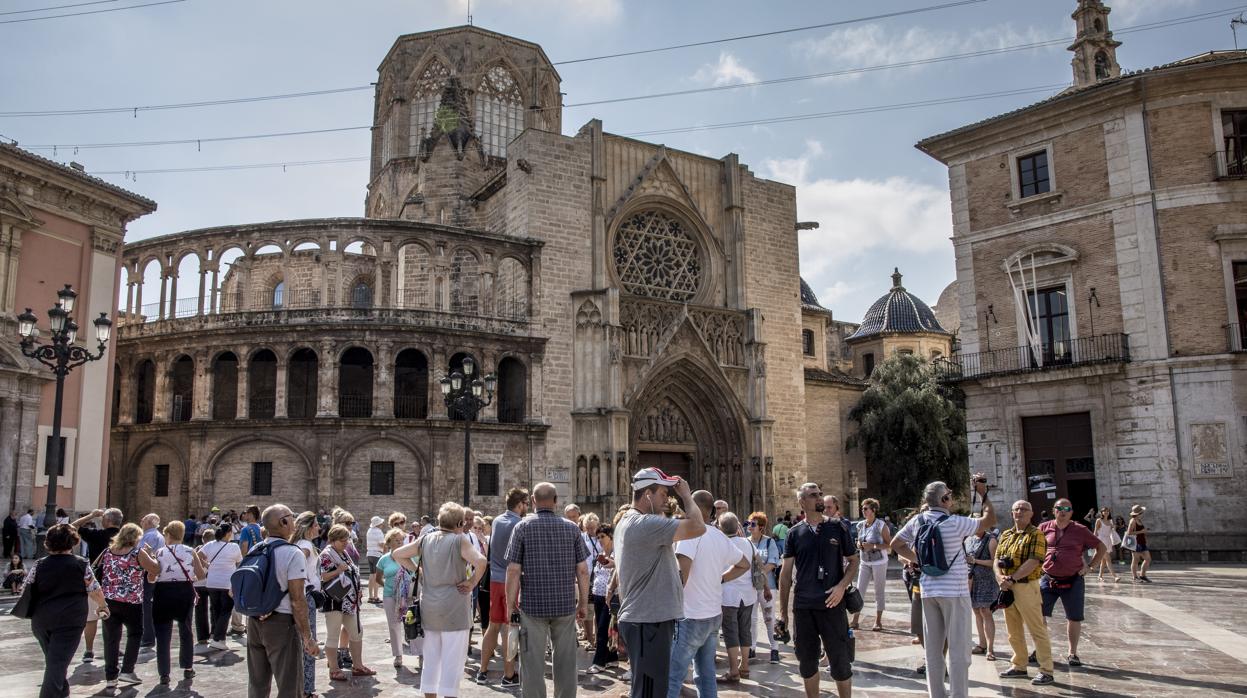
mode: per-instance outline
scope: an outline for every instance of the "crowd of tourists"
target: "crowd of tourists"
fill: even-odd
[[[435,515],[411,521],[400,511],[371,517],[364,533],[349,510],[295,512],[281,503],[167,522],[150,513],[129,524],[119,509],[98,510],[51,525],[43,536],[46,555],[33,564],[14,554],[4,585],[20,597],[13,614],[28,618],[45,659],[41,698],[69,696],[68,674],[81,644],[83,662],[94,662],[99,625],[107,687],[142,684],[136,663],[154,656],[160,684],[173,682],[174,627],[181,681],[194,680],[196,653],[245,652],[250,696],[311,697],[328,685],[378,673],[364,663],[363,643],[386,642],[396,670],[417,671],[424,696],[458,696],[465,675],[534,697],[544,697],[547,660],[558,698],[576,695],[580,648],[593,651],[587,675],[615,671],[636,698],[677,697],[689,676],[700,698],[748,678],[760,644],[769,663],[781,663],[781,646],[790,645],[807,696],[817,696],[824,671],[841,697],[851,695],[855,642],[868,596],[873,600],[871,631],[883,630],[890,554],[898,555],[910,604],[910,631],[926,655],[920,667],[932,696],[966,696],[972,656],[996,660],[996,613],[1002,610],[1011,657],[1000,677],[1050,685],[1056,671],[1047,620],[1060,600],[1066,620],[1066,665],[1077,668],[1087,573],[1117,576],[1108,557],[1117,545],[1130,549],[1134,577],[1145,584],[1150,563],[1142,507],[1133,507],[1128,524],[1120,527],[1109,509],[1089,512],[1082,526],[1067,499],[1059,499],[1036,526],[1031,503],[1019,500],[1010,507],[1011,525],[999,529],[985,478],[976,475],[969,503],[940,481],[926,485],[919,508],[898,527],[881,514],[878,500],[864,499],[859,521],[843,516],[838,498],[810,482],[797,491],[797,515],[787,510],[772,527],[765,512],[733,513],[727,503],[653,467],[632,476],[632,499],[606,521],[571,504],[561,507],[554,484],[511,489],[497,517],[446,502]],[[381,606],[386,637],[365,639],[362,615],[369,605]],[[958,516],[959,503],[980,509],[980,516]],[[725,673],[715,669],[720,647],[728,657]],[[479,626],[481,647],[473,661],[472,635]]]

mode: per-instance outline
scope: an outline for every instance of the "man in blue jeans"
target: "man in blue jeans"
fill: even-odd
[[[694,664],[694,682],[700,698],[714,698],[717,694],[715,657],[722,614],[722,584],[750,571],[750,560],[718,528],[708,527],[700,537],[679,541],[674,548],[684,589],[683,617],[678,620],[671,655],[668,698],[678,698],[690,663]],[[706,521],[712,515],[715,500],[712,494],[704,490],[693,492],[692,499]]]

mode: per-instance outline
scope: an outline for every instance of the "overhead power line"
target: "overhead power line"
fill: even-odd
[[[0,20],[0,24],[5,24],[20,23],[81,16],[128,10],[154,6],[172,4],[185,2],[188,0],[160,0],[162,1],[121,7],[45,16],[41,17],[25,18],[18,19]]]
[[[553,65],[564,65],[677,50],[772,36],[892,18],[909,15],[931,12],[986,2],[988,0],[959,0],[954,2],[857,18],[771,31],[675,45],[574,59],[555,61]]]
[[[118,2],[118,0],[95,0],[88,2],[29,9],[23,10],[17,10],[0,12],[0,16],[34,13],[48,11],[86,6],[113,3]]]
[[[62,150],[79,150],[177,145],[199,145],[211,143],[252,140],[343,132],[362,130],[371,130],[370,125],[355,126],[255,134],[231,136],[145,141],[99,143],[77,144],[50,144],[20,145],[27,150],[51,150],[55,152]]]
[[[629,136],[658,135],[779,123],[820,119],[863,114],[879,113],[982,100],[1042,92],[1047,92],[1068,86],[1065,84],[1053,84],[961,96],[909,102],[807,114],[785,115],[740,121],[679,127],[623,134]],[[132,178],[140,174],[152,174],[281,168],[312,165],[369,161],[369,157],[331,159],[173,168],[91,171],[92,175],[121,175]]]

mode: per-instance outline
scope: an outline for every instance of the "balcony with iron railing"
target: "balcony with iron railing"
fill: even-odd
[[[1084,366],[1130,362],[1128,336],[1124,334],[1106,334],[1041,345],[1037,347],[1026,346],[969,354],[961,354],[945,359],[939,359],[932,363],[938,377],[947,383],[1001,376],[1057,371]]]
[[[346,418],[368,418],[372,416],[372,406],[373,400],[371,395],[347,394],[341,394],[338,399],[339,416]]]
[[[1247,153],[1222,151],[1218,151],[1209,155],[1215,179],[1220,180],[1247,179]]]
[[[398,419],[423,419],[427,418],[428,410],[428,404],[427,395],[397,395],[394,399],[394,416]]]

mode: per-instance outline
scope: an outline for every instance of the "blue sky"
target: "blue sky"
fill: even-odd
[[[1039,100],[1070,81],[1069,55],[1062,44],[984,57],[717,92],[565,109],[564,132],[573,133],[590,118],[601,118],[607,131],[620,134],[1036,88],[1032,93],[937,106],[648,137],[669,146],[715,156],[735,151],[756,174],[798,185],[799,217],[820,222],[820,230],[802,233],[802,273],[839,319],[856,321],[888,287],[893,266],[901,267],[907,288],[933,303],[954,275],[946,170],[912,147],[919,139]],[[189,0],[160,6],[43,21],[0,24],[6,68],[0,87],[0,112],[165,104],[367,85],[396,35],[465,23],[465,0]],[[559,66],[568,105],[586,101],[843,70],[1072,37],[1074,0],[988,0],[960,7],[716,45]],[[946,4],[953,0],[881,0],[875,3],[628,0],[475,0],[470,8],[476,25],[537,42],[557,61],[789,28]],[[324,216],[361,215],[368,171],[366,162],[301,167],[103,177],[158,201],[160,211],[131,225],[129,240],[222,224]],[[184,139],[368,125],[372,114],[372,92],[365,90],[329,96],[202,108],[84,116],[0,117],[0,134],[28,145]],[[63,162],[78,160],[92,172],[176,168],[363,157],[370,151],[367,131],[201,145],[36,151]],[[1247,7],[1236,0],[1116,0],[1111,20],[1124,69],[1142,68],[1234,44],[1227,17]],[[84,0],[17,0],[0,3],[0,21],[40,16],[13,12]],[[1221,16],[1151,31],[1125,32],[1136,25],[1224,10]],[[49,14],[119,7],[153,0],[118,0]]]

